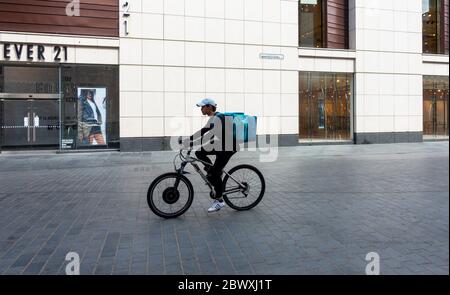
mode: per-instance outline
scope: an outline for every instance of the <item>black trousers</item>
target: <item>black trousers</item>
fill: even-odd
[[[206,151],[203,149],[196,151],[196,157],[201,160],[214,165],[208,169],[207,170],[209,175],[210,175],[209,179],[211,183],[214,187],[216,194],[216,199],[220,199],[222,196],[224,190],[221,175],[222,170],[223,170],[231,158],[236,152],[234,151]],[[216,157],[214,164],[208,156],[215,155]]]

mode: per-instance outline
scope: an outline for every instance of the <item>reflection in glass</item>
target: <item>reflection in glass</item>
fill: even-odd
[[[300,0],[299,11],[299,22],[300,44],[301,47],[309,47],[324,48],[323,16],[323,9],[322,0]]]
[[[0,93],[48,93],[55,94],[59,93],[59,69],[56,67],[42,67],[26,66],[28,67],[20,66],[0,66]]]
[[[307,140],[315,139],[328,140],[351,140],[351,105],[352,97],[353,79],[351,74],[317,73],[301,72],[299,80],[300,84],[299,107],[299,114],[300,138]]]
[[[442,14],[443,0],[422,0],[422,12],[423,34],[423,53],[436,54],[448,54],[448,46],[449,45],[445,46],[444,25],[442,22]]]
[[[102,148],[119,148],[119,84],[119,74],[117,66],[78,66],[64,66],[62,69],[62,136],[61,149]],[[88,99],[88,96],[92,96],[92,100]]]
[[[431,76],[424,76],[423,89],[423,131],[425,137],[439,137],[443,136],[448,137],[448,115],[449,107],[448,103],[449,97],[449,77]]]

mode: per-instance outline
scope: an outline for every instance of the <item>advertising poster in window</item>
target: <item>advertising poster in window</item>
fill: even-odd
[[[321,129],[325,129],[325,109],[324,100],[321,98],[319,98],[318,105],[318,113],[319,111],[318,118],[319,125],[318,128]]]
[[[79,145],[95,146],[96,145],[106,145],[107,140],[106,127],[106,111],[107,103],[106,88],[79,87],[77,88],[78,102],[78,137]]]

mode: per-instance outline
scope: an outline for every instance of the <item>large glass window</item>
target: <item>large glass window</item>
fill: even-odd
[[[431,54],[448,54],[448,43],[446,47],[444,43],[449,41],[445,37],[445,24],[443,24],[444,14],[443,8],[444,0],[422,0],[422,6],[423,38],[423,52]],[[448,35],[448,29],[447,32]]]
[[[119,74],[117,66],[93,66],[76,65],[72,66],[63,66],[62,71],[62,128],[61,149],[111,148],[119,148]]]
[[[119,148],[119,71],[118,66],[86,65],[66,65],[59,67],[0,65],[0,146],[4,149],[35,149],[39,148],[52,149],[64,149],[107,148]]]
[[[449,133],[448,120],[449,104],[448,106],[449,94],[449,78],[440,76],[424,76],[423,83],[423,125],[424,139],[431,138],[448,137]]]
[[[28,93],[32,94],[41,93],[50,93],[55,94],[59,93],[59,70],[57,67],[15,66],[8,66],[0,66],[0,93]]]
[[[300,72],[299,116],[300,140],[351,140],[351,109],[353,82],[353,74],[321,73]]]
[[[313,47],[320,48],[324,47],[324,36],[325,32],[323,24],[323,7],[322,0],[300,0],[299,5],[299,22],[300,44],[301,47]]]

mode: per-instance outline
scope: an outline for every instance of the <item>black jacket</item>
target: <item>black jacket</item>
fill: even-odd
[[[209,150],[220,151],[238,151],[240,146],[236,144],[236,141],[233,135],[233,123],[232,119],[228,120],[225,115],[217,111],[208,121],[204,127],[190,137],[191,142],[195,145],[201,144],[204,148],[208,148]]]
[[[96,108],[95,111],[96,111],[98,120],[95,119],[94,111],[89,103],[87,98],[83,97],[85,98],[81,98],[82,106],[82,122],[88,123],[91,124],[96,124],[101,125],[102,123],[102,117],[97,105],[93,99],[93,102]]]

